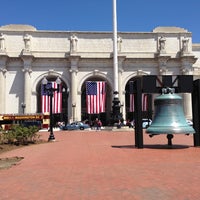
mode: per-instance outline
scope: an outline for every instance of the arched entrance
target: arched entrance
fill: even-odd
[[[65,122],[65,124],[68,120],[68,109],[69,89],[64,81],[61,78],[61,91],[60,105],[60,112],[53,112],[53,121],[54,127],[57,123],[58,122]],[[42,113],[42,79],[37,85],[36,92],[37,90],[37,111],[38,113]],[[52,83],[56,81],[57,77],[58,76],[48,76],[45,78],[49,81],[47,82],[52,82]]]
[[[82,85],[81,90],[82,91],[81,96],[81,119],[82,121],[86,121],[92,125],[92,122],[97,118],[99,118],[102,122],[103,125],[108,125],[110,120],[110,116],[112,105],[112,91],[110,85],[107,80],[106,80],[101,77],[94,77],[86,79]],[[105,81],[106,83],[106,99],[105,108],[105,112],[100,113],[96,114],[89,114],[87,113],[86,96],[86,82],[88,81]]]

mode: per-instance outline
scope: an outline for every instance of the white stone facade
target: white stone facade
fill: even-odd
[[[113,34],[110,32],[99,32],[43,31],[28,25],[9,25],[0,27],[0,114],[22,113],[21,103],[26,103],[25,113],[39,113],[39,87],[44,76],[53,79],[60,77],[69,93],[67,99],[67,111],[68,119],[80,120],[84,109],[81,100],[81,96],[85,86],[85,81],[90,80],[105,80],[107,83],[107,119],[112,109],[113,81]],[[125,87],[129,80],[135,76],[140,75],[174,75],[193,74],[195,79],[200,78],[200,44],[192,44],[192,34],[183,28],[171,27],[157,27],[151,32],[118,32],[118,39],[119,96],[120,101],[126,108],[125,101]],[[185,107],[185,112],[187,117],[191,117],[191,109],[188,103]],[[185,94],[184,98],[190,103],[190,96]],[[126,116],[126,109],[122,109],[123,116]]]

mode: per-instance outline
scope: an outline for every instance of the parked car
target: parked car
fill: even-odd
[[[88,129],[91,127],[89,125],[79,121],[75,121],[77,122],[73,122],[70,124],[65,125],[61,126],[60,127],[61,130],[81,130]]]
[[[145,129],[149,127],[147,126],[150,126],[152,122],[152,120],[150,119],[142,119],[142,128]]]

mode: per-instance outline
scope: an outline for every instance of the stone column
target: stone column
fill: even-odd
[[[5,48],[6,50],[5,45],[5,41],[4,34],[2,33],[0,33],[0,52],[5,52]]]
[[[192,105],[191,94],[189,93],[183,93],[183,105],[185,116],[187,119],[192,119]],[[183,70],[183,75],[191,75],[191,71],[185,70]]]
[[[122,89],[124,89],[122,81],[122,76],[124,71],[123,68],[123,64],[125,60],[126,57],[124,56],[118,56],[118,78],[119,90],[118,88],[119,95],[119,99],[122,107],[122,103],[124,107],[125,97],[124,90]],[[121,108],[122,116],[125,120],[125,109]]]
[[[193,74],[192,69],[192,64],[197,60],[193,57],[195,56],[186,56],[181,58],[182,64],[182,74],[185,75],[191,75]],[[191,93],[184,93],[183,96],[183,105],[185,116],[188,119],[192,119],[192,106]]]
[[[80,106],[78,105],[77,104],[77,81],[78,65],[79,57],[77,56],[72,56],[74,57],[70,57],[71,65],[71,70],[70,68],[71,76],[71,113],[70,111],[71,115],[72,116],[69,116],[70,121],[78,120],[77,119],[77,111],[78,109],[76,108]],[[80,110],[79,115],[81,112]]]
[[[24,62],[24,67],[22,71],[24,72],[24,100],[23,102],[25,105],[24,113],[31,113],[31,81],[32,65],[31,67],[33,58],[32,56],[23,56],[22,58]]]
[[[7,71],[6,68],[7,56],[0,56],[0,113],[3,114],[7,111],[5,110],[6,104],[6,99],[5,101],[6,97],[5,82],[6,75],[5,77]]]

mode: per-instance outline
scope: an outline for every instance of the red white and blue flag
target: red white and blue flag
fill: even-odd
[[[41,95],[42,109],[42,113],[50,112],[50,97],[45,89],[45,87],[47,87],[51,88],[51,87],[55,89],[59,86],[58,85],[56,82],[48,82],[46,86],[42,84],[41,87]],[[52,112],[55,113],[61,113],[62,111],[62,93],[60,89],[59,90],[58,92],[57,90],[53,92],[52,103]],[[62,86],[60,85],[59,85],[60,87]]]
[[[86,84],[86,101],[87,113],[90,114],[96,114],[100,113],[105,112],[106,93],[106,82],[102,81],[87,81]]]
[[[147,111],[148,109],[148,94],[142,94],[142,111]],[[129,111],[132,112],[134,112],[134,103],[135,105],[134,100],[134,94],[130,94],[130,107]]]
[[[129,84],[130,88],[130,101],[129,112],[133,112],[135,111],[134,106],[135,106],[134,97],[134,93],[133,89],[134,91],[133,87],[134,83],[133,81],[130,81],[130,86]],[[142,94],[142,111],[147,111],[148,109],[148,94]]]

